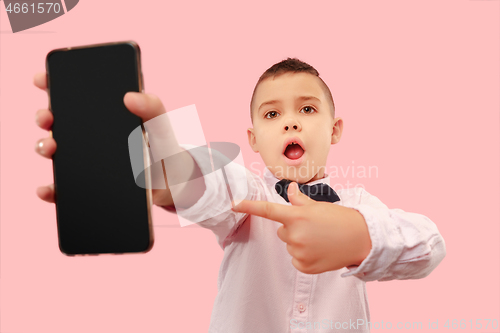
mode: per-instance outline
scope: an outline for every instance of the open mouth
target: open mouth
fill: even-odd
[[[303,145],[300,140],[301,139],[295,138],[291,138],[285,142],[285,148],[283,152],[284,155],[288,158],[292,160],[296,160],[300,158],[304,154],[305,150],[303,149]]]

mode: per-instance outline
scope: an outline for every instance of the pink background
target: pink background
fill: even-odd
[[[3,3],[0,9],[1,211],[0,332],[100,333],[105,332],[207,332],[215,294],[217,275],[223,253],[211,232],[194,225],[180,229],[177,218],[155,206],[153,212],[156,242],[152,251],[145,255],[69,258],[58,252],[55,207],[36,198],[36,186],[53,183],[51,161],[34,153],[35,141],[49,134],[36,126],[33,118],[37,109],[47,107],[47,95],[32,85],[33,74],[44,70],[45,55],[54,48],[133,39],[141,46],[146,91],[160,96],[168,111],[195,103],[208,141],[229,141],[241,145],[246,165],[262,170],[265,164],[248,146],[246,130],[250,126],[249,103],[254,84],[265,69],[290,55],[314,65],[333,93],[338,115],[345,120],[342,141],[331,149],[327,167],[377,166],[378,178],[339,177],[333,181],[344,186],[360,183],[390,207],[423,214],[435,222],[446,242],[447,256],[434,272],[422,280],[367,282],[372,322],[423,322],[425,332],[429,321],[439,320],[439,331],[451,331],[443,327],[446,320],[493,319],[500,320],[499,227],[499,1],[432,0],[282,1],[106,1],[82,1],[71,11],[55,21],[12,35]],[[490,328],[459,331],[500,332]]]

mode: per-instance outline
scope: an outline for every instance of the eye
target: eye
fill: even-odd
[[[314,113],[311,111],[315,110],[313,111],[316,112],[315,108],[311,106],[306,106],[304,107],[303,107],[301,111],[304,110],[306,110],[306,113]],[[306,108],[307,110],[308,108],[309,112],[307,112]]]
[[[269,118],[268,115],[273,114],[273,113],[276,114],[278,113],[275,111],[271,111],[265,114],[265,118],[269,119],[276,118],[274,117]]]

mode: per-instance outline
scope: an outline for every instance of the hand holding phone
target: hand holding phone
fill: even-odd
[[[51,131],[51,137],[39,141],[36,146],[37,153],[53,160],[55,184],[36,189],[38,196],[46,201],[56,203],[59,243],[60,250],[67,255],[83,255],[87,254],[146,252],[150,250],[153,242],[150,205],[150,198],[157,205],[173,206],[173,200],[165,175],[165,169],[172,180],[199,178],[189,184],[175,189],[176,204],[186,208],[195,203],[204,192],[205,184],[198,167],[190,155],[178,145],[168,117],[158,117],[157,125],[148,125],[148,134],[143,130],[144,139],[129,136],[131,130],[166,112],[159,98],[153,95],[143,93],[139,48],[135,42],[118,42],[52,50],[47,56],[47,72],[35,75],[34,84],[49,93],[49,109],[40,109],[37,114],[37,122],[40,127]],[[132,175],[126,140],[128,136],[129,145],[138,140],[140,152],[141,164],[146,162],[148,148],[143,143],[153,144],[167,153],[161,156],[177,155],[164,166],[160,181],[163,187],[157,188],[138,188]],[[149,168],[136,181],[148,184],[151,177]],[[131,117],[127,110],[137,117]]]
[[[124,104],[130,112],[140,117],[144,123],[165,112],[163,105],[159,98],[153,94],[137,93],[127,93],[124,97]],[[42,156],[51,159],[57,148],[57,142],[50,136],[37,140],[35,147],[35,151]],[[43,129],[49,131],[52,129],[53,120],[53,115],[51,111],[45,107],[36,111],[35,121],[38,126]],[[173,204],[172,197],[169,188],[165,189],[153,189],[153,204],[160,206],[168,206]],[[38,197],[43,200],[50,203],[55,203],[54,184],[38,187],[36,192]],[[46,92],[47,83],[46,76],[46,72],[41,72],[34,75],[34,85],[40,89]],[[164,131],[171,131],[171,128],[165,128]],[[145,103],[145,108],[141,107]]]
[[[127,139],[131,130],[143,123],[141,118],[128,112],[124,103],[124,95],[128,92],[139,93],[143,91],[140,50],[136,42],[116,42],[56,49],[49,52],[46,58],[47,77],[45,85],[49,98],[49,110],[52,114],[51,136],[56,149],[51,152],[54,179],[53,198],[56,205],[56,216],[60,252],[68,255],[89,255],[135,253],[145,253],[152,249],[154,241],[151,211],[152,196],[151,188],[139,188],[132,177],[128,149]],[[140,162],[142,166],[147,163],[147,148],[139,136]],[[141,177],[146,183],[150,181],[150,174],[148,169]],[[45,153],[39,144],[40,152]]]

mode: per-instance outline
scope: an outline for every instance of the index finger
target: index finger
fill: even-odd
[[[46,72],[40,72],[35,74],[34,79],[33,81],[34,85],[43,90],[46,90],[47,86],[47,83]]]
[[[297,207],[264,201],[242,200],[236,207],[232,208],[233,211],[246,213],[258,216],[280,222],[286,225],[292,222],[297,215],[296,211]]]

